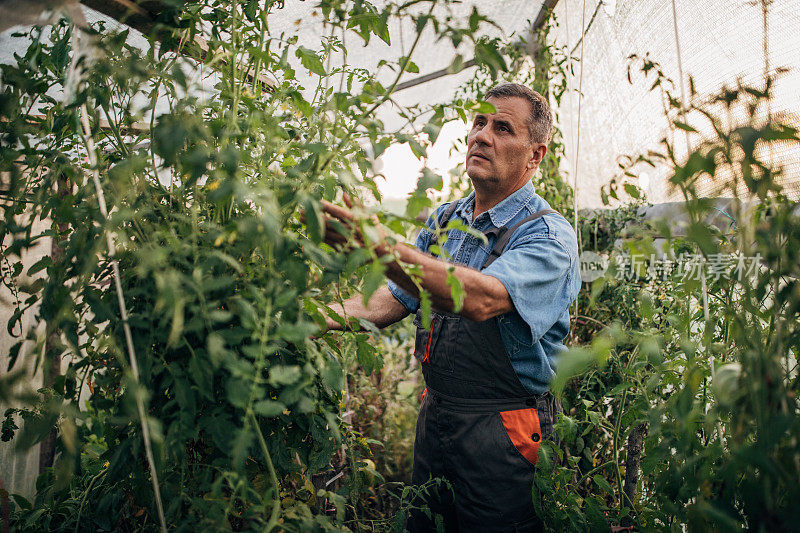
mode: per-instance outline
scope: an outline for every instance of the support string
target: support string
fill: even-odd
[[[110,232],[106,230],[104,231],[113,273],[114,281],[132,375],[137,385],[139,384],[139,370],[134,348],[122,286],[118,262],[115,257],[116,247]],[[159,518],[162,533],[167,531],[156,468],[152,449],[150,433],[143,400],[138,392],[134,394],[142,429],[142,435],[145,447],[145,451],[151,475]],[[101,213],[106,221],[108,220],[108,211],[99,177],[98,162],[93,138],[91,132],[86,106],[84,103],[80,109],[80,121],[82,128],[93,180]]]

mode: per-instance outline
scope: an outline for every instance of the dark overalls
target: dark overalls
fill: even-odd
[[[415,354],[421,363],[426,386],[417,423],[412,484],[419,486],[433,478],[444,478],[450,482],[452,491],[443,487],[430,493],[425,502],[433,512],[442,515],[446,531],[475,532],[537,531],[542,528],[533,508],[532,497],[534,466],[541,441],[552,433],[556,403],[550,394],[532,395],[519,380],[504,346],[496,319],[476,322],[454,314],[434,310],[430,324],[421,325],[421,310],[417,313],[415,324],[417,328]],[[413,511],[409,523],[412,532],[436,530],[435,522],[422,511]],[[482,268],[486,268],[503,250],[514,227],[499,237],[492,254]],[[554,211],[547,210],[533,214],[520,224]],[[446,222],[451,214],[446,212],[442,219]]]

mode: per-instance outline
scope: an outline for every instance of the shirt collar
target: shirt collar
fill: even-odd
[[[504,226],[518,214],[534,195],[535,189],[531,181],[527,181],[521,188],[514,192],[492,208],[487,211],[488,217],[493,225],[498,228]],[[464,219],[470,224],[472,223],[475,200],[475,193],[473,190],[470,195],[459,203],[456,213]]]

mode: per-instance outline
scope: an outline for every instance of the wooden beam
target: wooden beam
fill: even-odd
[[[135,29],[146,35],[150,33],[156,24],[156,19],[161,10],[156,8],[153,4],[161,4],[157,2],[148,2],[147,5],[151,7],[152,11],[144,8],[143,6],[130,0],[81,0],[82,4],[109,17],[114,19]]]
[[[555,7],[558,3],[559,0],[545,0],[542,5],[538,14],[531,28],[531,33],[535,33],[544,23],[548,15]]]
[[[137,3],[130,0],[81,0],[82,4],[122,23],[146,35],[151,35],[159,23],[158,18],[166,8],[161,0],[144,0]],[[181,46],[176,52],[201,62],[205,60],[210,49],[206,40],[196,34],[191,44]],[[277,86],[277,82],[264,74],[247,71],[246,76],[250,81],[257,80],[270,90]],[[157,33],[152,36],[161,41],[163,37]],[[228,65],[225,60],[218,63],[223,66]]]

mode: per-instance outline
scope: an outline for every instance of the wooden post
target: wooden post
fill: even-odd
[[[640,465],[644,439],[647,435],[648,427],[647,422],[640,422],[630,431],[627,441],[627,452],[625,466],[625,478],[623,488],[624,498],[623,505],[630,508],[632,512],[638,481]],[[631,526],[631,515],[628,515],[623,521],[623,525],[627,526]]]
[[[60,331],[56,329],[50,332],[46,340],[43,365],[43,387],[52,388],[61,370],[61,351]],[[53,427],[40,445],[39,458],[39,471],[40,475],[45,469],[53,466],[55,457],[58,433],[57,428]],[[61,261],[64,251],[60,243],[61,236],[69,230],[69,225],[65,223],[52,222],[54,233],[51,244],[51,258],[54,265]],[[62,198],[72,192],[72,184],[61,174],[56,181],[56,194]]]

